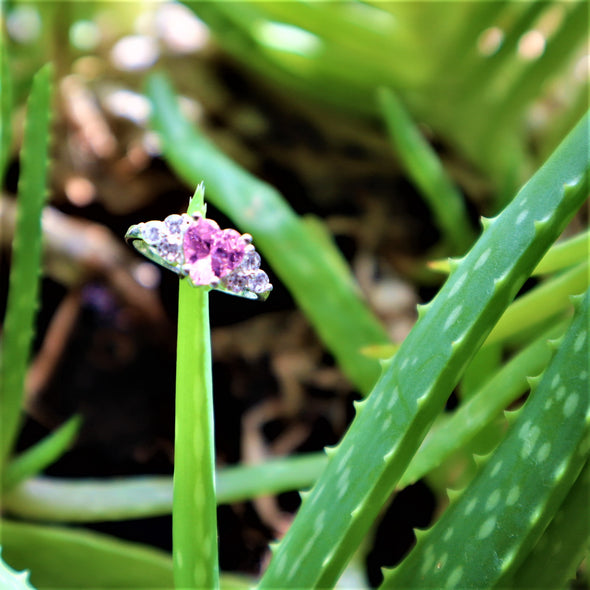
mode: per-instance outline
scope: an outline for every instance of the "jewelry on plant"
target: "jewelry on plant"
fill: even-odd
[[[272,289],[268,276],[260,267],[261,260],[252,243],[252,237],[248,234],[242,234],[232,229],[220,229],[216,222],[201,215],[171,214],[162,221],[155,220],[137,224],[130,227],[125,236],[139,252],[158,264],[188,279],[193,286],[205,286],[231,294],[251,299],[265,300]]]

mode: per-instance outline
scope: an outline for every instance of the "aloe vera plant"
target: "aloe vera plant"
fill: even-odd
[[[377,361],[362,354],[362,346],[387,343],[386,334],[361,298],[346,264],[320,224],[299,218],[274,189],[245,172],[224,156],[182,118],[171,89],[161,76],[151,78],[148,87],[167,159],[187,181],[196,184],[205,178],[213,202],[260,242],[260,248],[345,372],[368,399],[357,404],[357,416],[340,444],[324,454],[274,460],[259,466],[214,470],[207,285],[180,281],[177,382],[176,463],[173,488],[171,478],[124,478],[110,482],[31,478],[63,453],[77,432],[79,421],[76,417],[36,446],[15,457],[9,456],[18,428],[27,354],[30,346],[39,267],[41,209],[46,185],[50,70],[43,70],[34,83],[25,143],[22,190],[27,218],[17,233],[17,244],[33,245],[24,261],[16,255],[11,299],[24,301],[21,308],[12,303],[5,338],[12,374],[3,373],[2,403],[10,426],[4,440],[3,505],[5,512],[25,519],[79,523],[173,513],[173,559],[163,553],[93,533],[61,527],[2,520],[3,555],[13,568],[30,568],[38,588],[103,586],[108,587],[243,587],[245,582],[218,575],[215,505],[313,485],[286,537],[277,546],[259,587],[333,587],[393,492],[428,474],[454,452],[498,448],[481,462],[479,473],[429,532],[420,534],[418,544],[397,569],[386,573],[382,587],[538,587],[539,565],[552,558],[556,567],[543,582],[550,588],[561,586],[579,563],[589,530],[578,522],[588,490],[588,295],[577,301],[573,321],[568,315],[571,294],[588,288],[587,233],[544,254],[588,195],[588,116],[576,128],[498,217],[483,221],[484,233],[464,258],[451,261],[449,278],[433,302],[421,307],[418,322],[395,356],[383,362],[379,379]],[[450,242],[461,251],[472,241],[458,195],[439,168],[424,182],[419,164],[435,157],[417,140],[407,167],[431,197],[437,192],[429,182],[436,176],[464,221],[465,235],[453,236],[451,219],[435,199],[431,206]],[[494,429],[493,420],[527,391],[526,376],[541,373],[527,402],[511,422],[507,435]],[[461,382],[461,405],[451,417],[439,416],[446,400],[468,366],[471,374]],[[520,337],[527,344],[502,367],[498,345]],[[511,304],[524,281],[534,272],[553,276]],[[200,186],[188,211],[204,212]],[[13,573],[0,566],[0,575],[13,582]],[[21,574],[16,589],[30,587]],[[279,14],[290,9],[287,5],[272,7]]]
[[[34,587],[30,585],[28,578],[30,573],[26,571],[21,572],[17,572],[4,563],[4,562],[0,557],[0,586],[6,590],[34,590]]]
[[[499,586],[512,588],[511,578],[536,542],[570,489],[587,459],[590,448],[590,407],[588,401],[588,340],[590,291],[578,304],[576,317],[561,343],[553,360],[541,378],[533,380],[533,393],[513,424],[509,434],[485,465],[475,480],[451,506],[431,530],[420,535],[417,546],[399,567],[387,573],[382,588],[407,587],[412,584],[422,587],[450,587],[475,588]]]
[[[368,398],[357,405],[356,417],[345,437],[336,448],[328,450],[329,463],[310,493],[305,495],[297,519],[274,553],[271,563],[260,583],[260,587],[323,587],[333,585],[404,471],[435,417],[440,411],[468,362],[543,255],[587,197],[588,191],[588,114],[498,217],[484,220],[484,233],[463,260],[454,262],[450,277],[433,301],[420,309],[418,322],[393,359],[385,364],[381,378]]]

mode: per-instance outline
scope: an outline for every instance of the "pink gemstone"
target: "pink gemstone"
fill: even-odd
[[[192,264],[189,270],[189,275],[193,284],[196,286],[210,285],[218,282],[218,279],[211,267],[211,257],[205,257]]]
[[[184,235],[183,246],[184,255],[186,263],[193,264],[197,261],[210,255],[212,246],[216,235],[220,232],[219,226],[214,221],[204,218],[200,218],[186,230]]]
[[[211,265],[214,273],[220,278],[225,276],[240,264],[244,256],[245,249],[248,244],[240,234],[235,230],[227,229],[217,233],[214,237],[211,252]]]

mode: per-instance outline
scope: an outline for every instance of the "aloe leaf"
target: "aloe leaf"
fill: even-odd
[[[82,419],[78,416],[74,416],[42,440],[11,460],[6,467],[2,483],[4,492],[11,489],[19,483],[37,474],[54,462],[66,452],[73,443],[79,431]]]
[[[570,56],[574,49],[580,46],[580,41],[587,37],[588,24],[586,3],[580,0],[564,5],[566,15],[559,27],[547,42],[542,56],[538,59],[530,61],[528,66],[521,75],[516,78],[506,90],[504,99],[498,102],[494,111],[490,112],[487,118],[489,134],[493,135],[495,131],[510,128],[521,115],[524,109],[539,94],[539,88],[543,86],[551,76],[561,71],[562,65]]]
[[[396,95],[390,89],[380,88],[378,95],[379,101],[391,141],[399,158],[411,179],[416,185],[429,206],[445,241],[454,253],[464,253],[474,241],[475,235],[470,223],[462,196],[448,176],[435,152],[423,137]]]
[[[3,507],[9,513],[22,518],[59,522],[93,522],[141,518],[170,514],[172,510],[172,478],[163,476],[132,476],[107,480],[38,477],[27,480],[3,496]],[[305,455],[271,460],[259,465],[227,467],[218,471],[216,478],[216,499],[218,504],[244,501],[257,497],[310,487],[319,476],[328,461],[323,452]]]
[[[557,271],[580,262],[587,260],[590,249],[590,230],[586,230],[566,240],[560,241],[553,246],[542,259],[533,272],[533,275],[542,275]]]
[[[2,519],[2,536],[5,559],[14,567],[31,569],[31,582],[40,590],[44,588],[87,588],[90,584],[93,589],[120,588],[162,588],[168,590],[173,587],[172,562],[168,554],[156,549],[119,540],[109,536],[79,529],[71,529],[63,527],[26,524]]]
[[[590,520],[588,516],[588,499],[590,495],[590,468],[588,462],[553,519],[531,552],[509,581],[510,588],[528,589],[533,588],[550,590],[567,587],[567,582],[575,577],[575,572],[585,555],[590,537]],[[552,567],[545,567],[550,563]]]
[[[300,587],[313,588],[333,585],[390,494],[458,380],[464,368],[545,252],[587,197],[590,152],[588,148],[588,119],[587,115],[498,217],[486,221],[482,236],[453,272],[434,300],[420,310],[418,320],[367,399],[357,405],[356,417],[341,443],[329,452],[329,463],[310,493],[303,501],[296,519],[275,552],[259,587]]]
[[[8,58],[4,38],[1,38],[0,41],[4,46],[0,56],[0,184],[3,183],[5,171],[9,160],[12,141],[12,126],[13,92],[12,77],[9,69]]]
[[[25,518],[58,522],[89,522],[138,518],[168,514],[172,511],[172,482],[170,477],[131,477],[108,480],[77,480],[42,477],[28,480],[4,496],[3,505],[9,513]],[[550,340],[563,332],[563,326],[552,329],[516,355],[487,382],[444,423],[429,434],[398,483],[398,489],[412,484],[469,442],[505,408],[527,390],[527,375],[537,374],[543,370],[550,357]],[[255,497],[311,487],[326,466],[328,459],[324,453],[311,453],[306,455],[270,460],[262,464],[250,466],[244,465],[221,468],[216,475],[216,498],[218,504],[244,501]]]
[[[467,445],[506,408],[528,389],[527,376],[538,374],[544,369],[551,356],[550,338],[554,338],[562,332],[562,328],[554,328],[516,355],[463,404],[439,427],[431,431],[414,457],[399,483],[400,488],[414,483],[454,453]]]
[[[32,582],[38,590],[78,590],[89,587],[93,590],[152,589],[161,588],[167,590],[173,589],[173,571],[172,560],[166,552],[148,546],[121,540],[110,536],[82,529],[21,523],[4,519],[1,524],[6,561],[16,568],[30,568]],[[236,575],[221,574],[221,590],[250,588],[251,581]]]
[[[520,297],[509,307],[491,332],[486,341],[486,345],[502,341],[565,311],[570,307],[570,296],[583,291],[589,284],[588,261],[576,266],[570,270],[551,278]]]
[[[468,488],[447,510],[433,528],[425,534],[401,565],[386,574],[381,588],[420,587],[459,587],[463,588],[504,587],[540,537],[572,486],[587,459],[590,448],[590,407],[588,395],[588,333],[590,325],[590,291],[582,300],[576,315],[557,352],[505,439]]]
[[[107,481],[91,480],[76,480],[42,477],[28,480],[4,496],[3,505],[9,513],[31,519],[61,522],[86,522],[127,519],[169,514],[172,509],[172,483],[170,477],[126,477]],[[515,356],[486,383],[443,424],[431,432],[418,451],[398,483],[398,489],[414,483],[470,441],[504,409],[526,391],[528,375],[537,374],[544,368],[550,357],[549,338],[554,338],[564,331],[562,327],[552,329]],[[218,504],[244,501],[255,497],[311,487],[321,474],[329,460],[324,453],[311,453],[304,455],[271,460],[259,465],[226,467],[218,470],[216,478],[216,495]]]
[[[207,188],[208,200],[234,221],[240,229],[253,235],[258,248],[270,263],[275,272],[287,287],[347,376],[364,393],[369,392],[379,374],[379,363],[361,354],[361,349],[366,346],[389,342],[385,331],[360,298],[358,288],[350,272],[346,276],[342,271],[343,264],[334,265],[334,249],[327,252],[323,249],[324,241],[299,218],[275,189],[250,175],[221,153],[181,115],[176,99],[166,78],[155,74],[148,79],[148,93],[154,108],[153,122],[162,139],[164,154],[177,173],[188,182],[195,184],[203,180]]]
[[[175,428],[175,444],[173,490],[173,545],[174,579],[177,588],[217,588],[219,584],[215,487],[215,457],[213,423],[213,403],[209,317],[209,287],[194,287],[186,280],[181,280],[179,286]],[[204,186],[199,184],[187,210],[190,215],[197,213],[205,215]]]
[[[35,590],[28,580],[29,576],[29,572],[27,571],[18,572],[9,567],[0,557],[0,587],[4,590]],[[1,546],[0,548],[0,556],[1,554]]]
[[[564,240],[556,242],[543,257],[532,273],[533,276],[543,275],[567,268],[587,260],[590,249],[590,230],[586,230],[576,235]],[[427,263],[431,270],[448,274],[451,268],[451,260],[438,260]]]
[[[19,200],[11,267],[7,307],[4,325],[3,347],[0,370],[0,384],[2,415],[2,428],[0,432],[0,464],[4,461],[10,452],[19,427],[25,377],[32,343],[36,310],[38,304],[39,276],[41,265],[41,213],[47,196],[48,158],[50,131],[50,105],[52,67],[46,64],[34,77],[28,104],[21,158],[21,171],[18,190]]]
[[[463,98],[468,101],[481,101],[481,91],[489,91],[490,86],[495,85],[505,72],[502,67],[510,68],[517,51],[519,41],[524,33],[530,30],[534,23],[541,13],[551,6],[551,2],[539,2],[523,3],[515,7],[514,2],[508,5],[509,9],[521,11],[509,27],[504,27],[505,35],[496,52],[491,55],[484,57],[480,54],[470,70],[466,72],[473,89],[473,96],[467,95]],[[506,21],[506,14],[502,20]],[[485,26],[479,30],[485,30]]]

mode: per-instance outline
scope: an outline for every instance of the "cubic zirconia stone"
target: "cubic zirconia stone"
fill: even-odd
[[[238,272],[233,272],[224,277],[223,282],[229,291],[237,294],[241,293],[247,289],[248,282],[247,277],[242,274]]]
[[[180,242],[161,241],[157,248],[158,254],[163,258],[169,262],[178,264],[182,262],[182,250]]]
[[[164,222],[170,233],[171,234],[180,234],[184,227],[183,227],[186,223],[182,215],[173,214],[165,218]]]
[[[245,272],[249,272],[257,270],[260,268],[261,258],[259,254],[254,250],[246,251],[240,265],[240,268]]]
[[[263,270],[258,270],[249,276],[248,281],[248,288],[256,294],[260,294],[268,290],[271,286],[267,275]]]
[[[161,240],[165,232],[165,227],[162,221],[150,221],[145,223],[144,222],[141,232],[144,240],[147,244],[152,245],[158,244]]]

